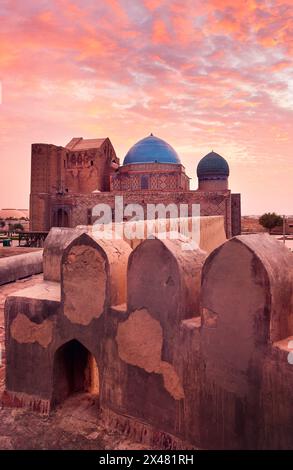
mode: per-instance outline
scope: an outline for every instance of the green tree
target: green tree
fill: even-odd
[[[283,220],[281,216],[276,214],[275,212],[271,213],[266,213],[262,215],[259,219],[259,223],[265,228],[268,229],[269,233],[271,233],[271,230],[275,227],[280,226],[283,224]]]

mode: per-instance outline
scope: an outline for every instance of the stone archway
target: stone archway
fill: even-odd
[[[56,352],[55,351],[53,369],[53,387],[52,402],[53,406],[60,404],[70,396],[79,393],[87,393],[92,395],[93,397],[98,398],[99,394],[99,370],[95,359],[88,349],[78,341],[74,339],[62,345]]]

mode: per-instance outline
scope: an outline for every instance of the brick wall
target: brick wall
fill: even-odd
[[[232,236],[236,236],[241,234],[241,195],[239,194],[231,194],[231,203],[232,231]]]
[[[110,190],[110,177],[113,171],[112,162],[119,164],[119,160],[109,139],[105,139],[100,148],[77,151],[71,151],[66,148],[48,144],[33,144],[31,156],[31,185],[30,208],[30,230],[48,230],[54,222],[54,215],[52,215],[52,205],[50,202],[51,197],[56,197],[57,193],[63,194],[67,193],[90,194],[93,190],[106,191]]]
[[[118,171],[111,177],[111,189],[115,191],[131,191],[147,189],[167,191],[172,190],[176,191],[181,190],[189,190],[189,179],[185,173],[185,169],[182,165],[151,163],[146,164],[131,164],[120,167]],[[145,183],[146,187],[142,187]]]
[[[217,193],[213,192],[208,193],[200,191],[172,192],[148,191],[135,191],[131,192],[111,192],[97,193],[85,195],[67,195],[51,198],[51,209],[57,206],[71,207],[71,226],[84,225],[88,225],[88,213],[94,206],[100,203],[107,204],[115,211],[115,195],[123,196],[124,206],[128,204],[139,204],[143,206],[146,214],[146,204],[166,204],[175,203],[176,205],[183,204],[187,204],[189,215],[191,215],[192,208],[192,204],[200,204],[200,215],[204,216],[215,215],[223,215],[225,219],[225,227],[228,238],[232,234],[231,222],[231,196],[230,191],[221,192]]]

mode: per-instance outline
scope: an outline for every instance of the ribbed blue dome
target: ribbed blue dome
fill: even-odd
[[[216,153],[212,151],[201,159],[197,167],[197,175],[199,179],[205,179],[209,177],[217,176],[222,177],[229,177],[229,166],[227,162],[223,157]]]
[[[127,153],[124,159],[123,165],[129,164],[144,163],[153,163],[155,162],[162,163],[181,164],[180,159],[178,155],[174,149],[166,142],[160,138],[156,137],[151,134],[151,135],[139,141],[134,145],[130,149]]]

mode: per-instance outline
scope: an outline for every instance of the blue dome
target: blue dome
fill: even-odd
[[[216,153],[212,151],[201,159],[197,167],[197,175],[199,179],[207,179],[215,177],[226,178],[229,176],[229,166],[227,162],[223,157]]]
[[[178,155],[174,149],[166,142],[160,138],[156,137],[151,134],[151,135],[139,141],[134,145],[130,149],[127,153],[124,159],[123,165],[129,164],[144,163],[162,163],[181,164],[180,159]]]

